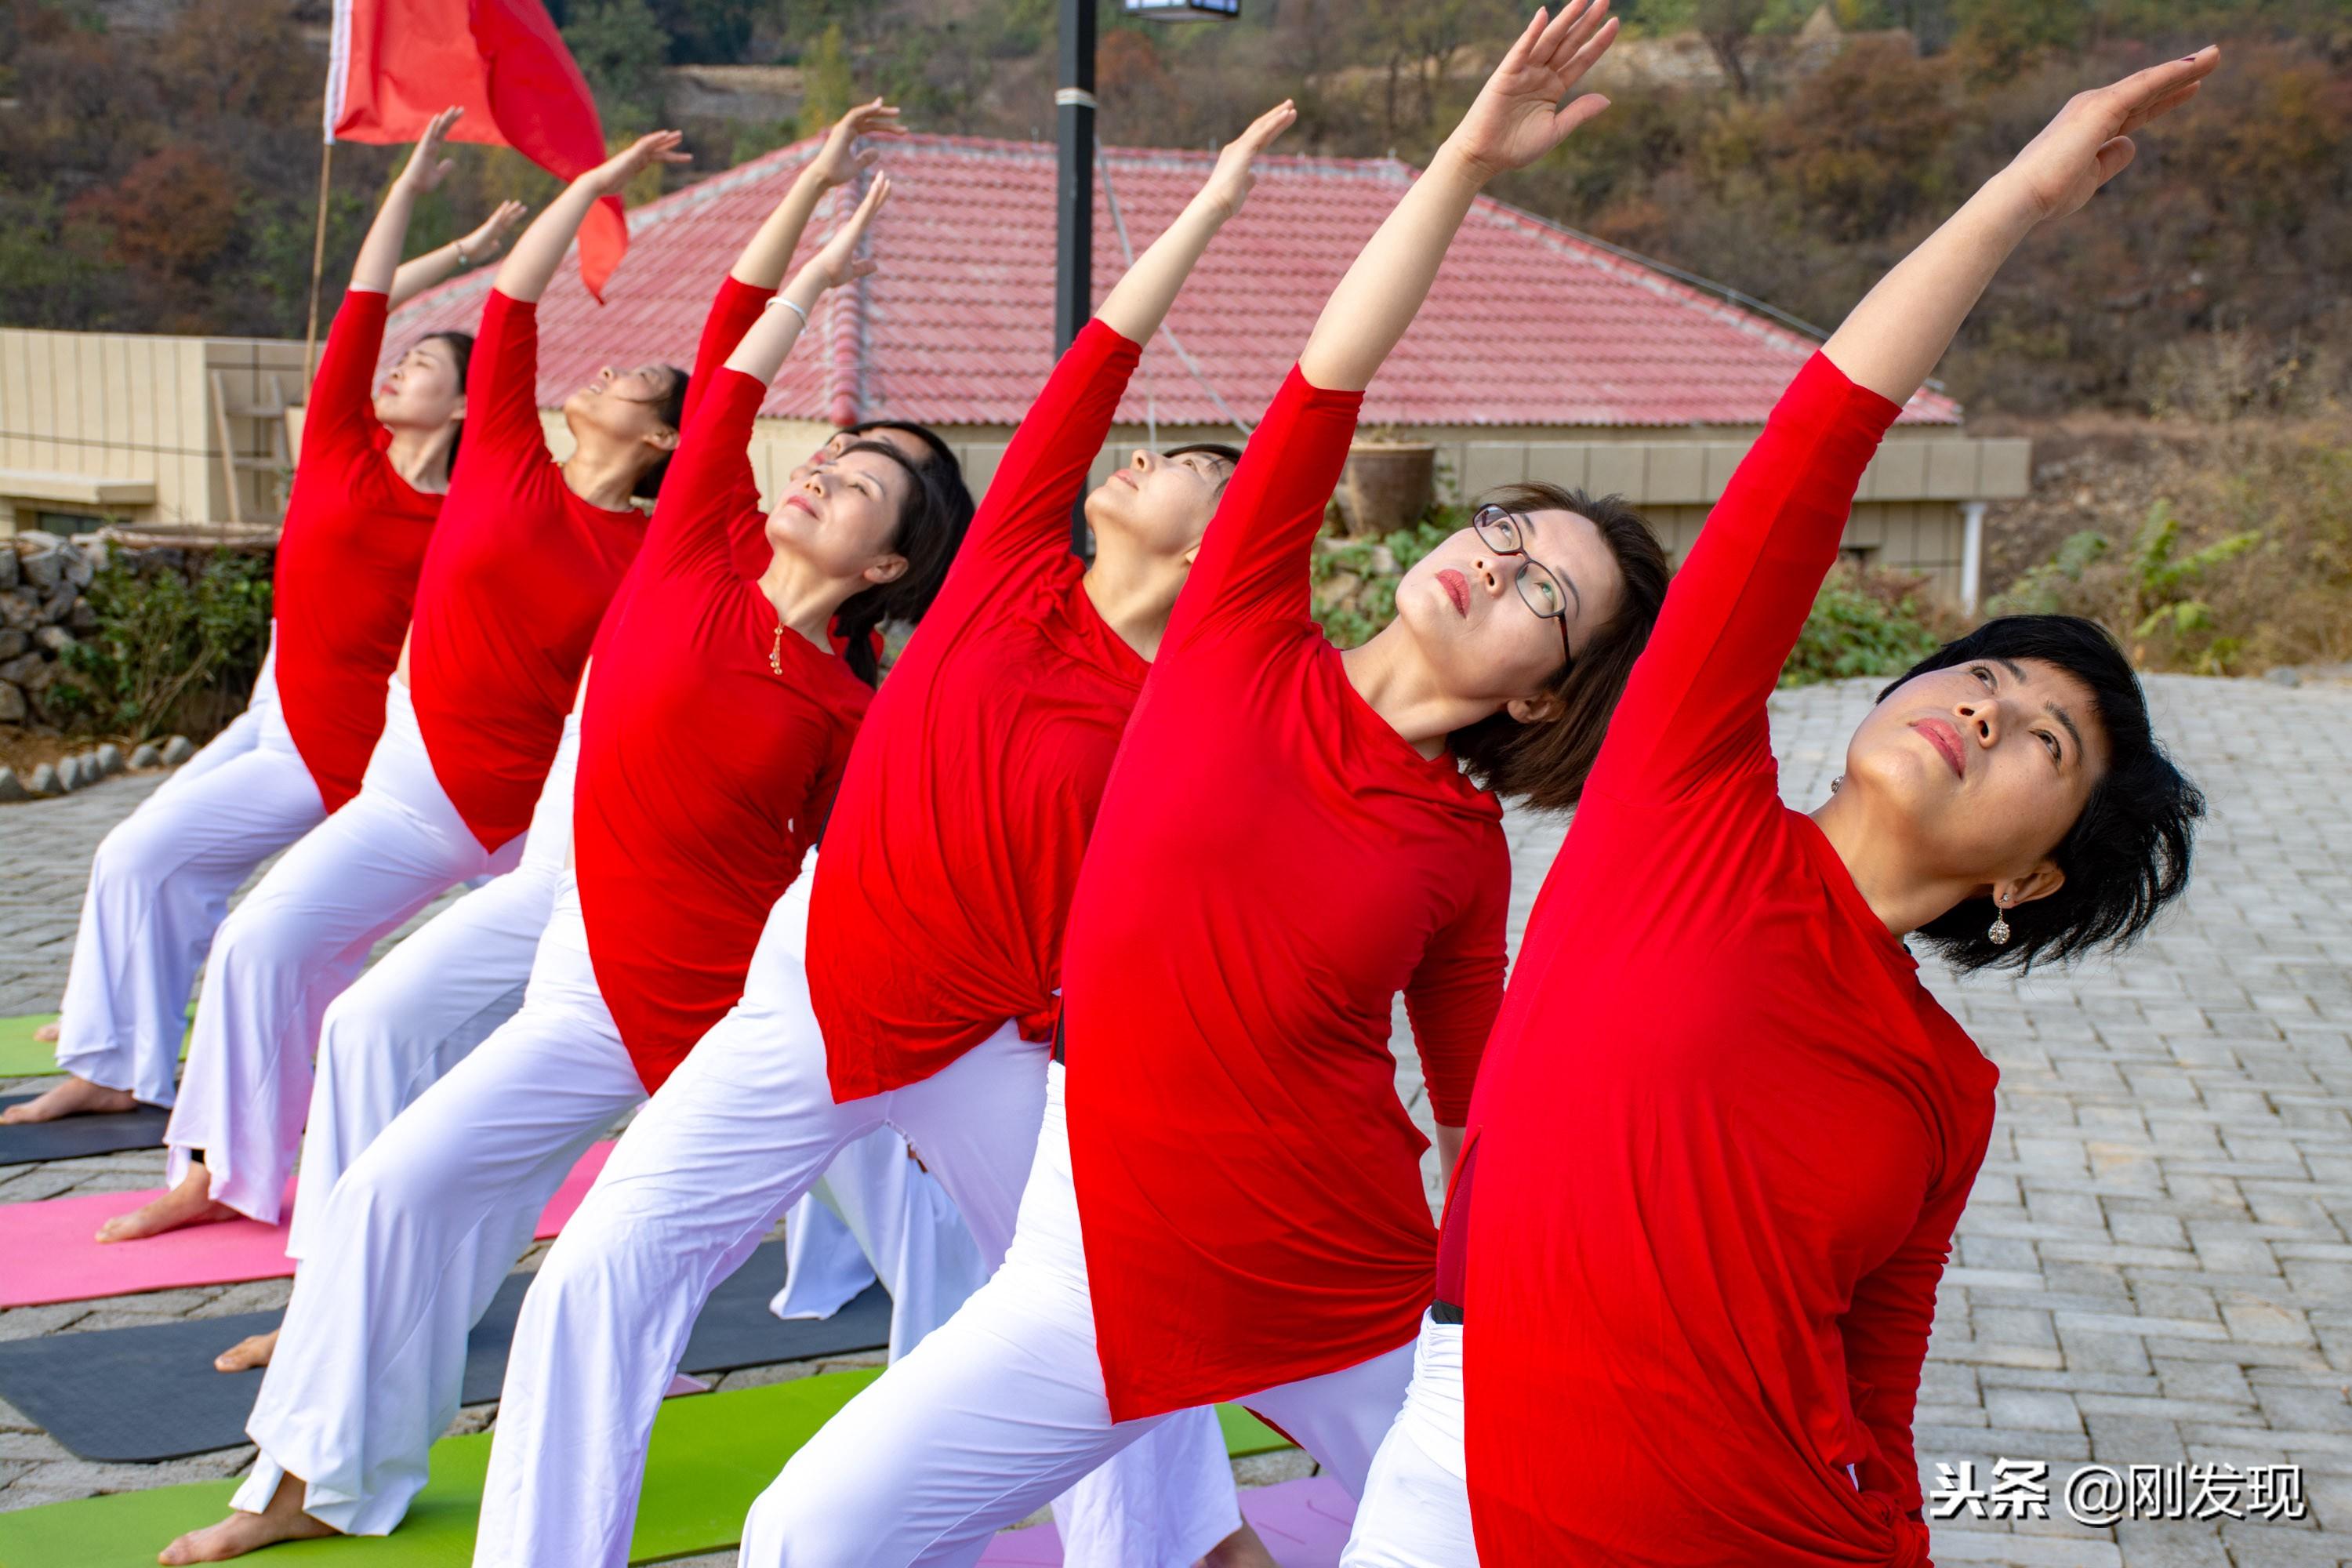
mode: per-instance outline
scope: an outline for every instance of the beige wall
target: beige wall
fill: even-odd
[[[96,476],[152,488],[152,499],[104,509],[61,501],[19,501],[23,510],[110,510],[140,522],[277,521],[283,511],[282,454],[299,443],[299,419],[274,414],[278,395],[297,396],[302,348],[294,342],[0,330],[0,492],[9,476]],[[1529,479],[1624,495],[1657,522],[1678,559],[1755,436],[1753,427],[1627,428],[1562,442],[1555,430],[1459,426],[1412,432],[1438,445],[1440,495],[1450,500]],[[1970,438],[1947,426],[1897,427],[1867,469],[1844,540],[1866,562],[1928,574],[1939,593],[1958,596],[1964,528],[1959,502],[2021,497],[2028,489],[2030,442]],[[832,430],[819,420],[761,419],[752,456],[763,496]],[[1230,426],[1118,427],[1093,468],[1096,483],[1154,433],[1162,447],[1193,440],[1237,440]],[[946,427],[975,494],[986,489],[1012,432],[1004,427]],[[557,457],[572,445],[559,413],[542,414]],[[0,493],[0,532],[8,530],[7,498]],[[236,461],[234,497],[223,444]]]
[[[278,390],[294,396],[300,383],[302,346],[284,342],[44,331],[0,329],[0,509],[111,514],[140,522],[277,521],[283,510],[279,424],[273,408]],[[152,497],[127,504],[88,505],[73,500],[8,500],[11,474],[23,488],[42,489],[41,475],[86,476],[152,485]],[[223,446],[239,462],[233,493]],[[0,531],[13,531],[11,519],[0,514]]]

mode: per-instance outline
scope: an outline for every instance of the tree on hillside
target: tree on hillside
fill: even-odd
[[[569,23],[562,29],[562,37],[593,89],[605,132],[609,138],[634,138],[655,128],[662,114],[662,68],[668,40],[647,0],[572,0]]]
[[[803,137],[818,134],[841,118],[856,100],[856,88],[841,23],[829,24],[814,47],[803,57],[803,99],[800,112],[800,132]]]

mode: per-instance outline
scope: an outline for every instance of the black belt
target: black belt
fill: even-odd
[[[1463,1310],[1460,1305],[1441,1300],[1433,1300],[1429,1310],[1432,1320],[1436,1323],[1444,1325],[1461,1325],[1464,1321]]]

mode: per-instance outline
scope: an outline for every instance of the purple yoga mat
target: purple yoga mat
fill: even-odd
[[[1328,1476],[1317,1476],[1240,1492],[1242,1510],[1283,1568],[1336,1568],[1349,1536],[1355,1505],[1343,1488]],[[1058,1568],[1063,1560],[1058,1534],[1050,1523],[999,1533],[978,1561],[982,1568]]]

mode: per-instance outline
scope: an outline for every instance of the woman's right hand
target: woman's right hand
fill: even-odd
[[[2014,193],[2035,222],[2069,216],[2085,205],[2097,189],[2130,163],[2137,151],[2129,134],[2187,102],[2219,63],[2220,48],[2211,45],[2196,54],[2145,69],[2104,88],[2076,94],[1991,184]]]
[[[1610,0],[1567,0],[1555,18],[1540,7],[1485,84],[1446,144],[1483,179],[1528,166],[1560,144],[1572,131],[1608,108],[1608,99],[1588,93],[1561,106],[1561,102],[1610,46],[1617,33],[1617,20],[1607,16]]]
[[[880,98],[850,109],[830,130],[819,152],[806,168],[821,187],[828,190],[846,184],[873,166],[881,154],[878,147],[859,151],[856,144],[860,137],[870,135],[903,136],[908,133],[898,121],[901,111]]]
[[[646,168],[656,164],[673,165],[691,163],[691,155],[679,150],[683,141],[682,131],[658,131],[645,135],[582,178],[602,195],[616,195]]]
[[[856,210],[803,268],[793,293],[802,293],[806,287],[819,292],[869,276],[877,270],[877,263],[870,257],[860,257],[856,251],[870,229],[876,216],[887,199],[892,186],[887,173],[877,174]]]
[[[398,178],[415,195],[435,190],[454,168],[454,161],[441,156],[446,134],[464,112],[462,106],[451,106],[436,114],[413,149],[411,156]]]
[[[1198,198],[1217,206],[1223,217],[1229,218],[1240,210],[1254,185],[1254,158],[1264,153],[1276,139],[1296,122],[1298,114],[1293,100],[1286,100],[1259,116],[1242,134],[1221,149],[1213,171]]]

